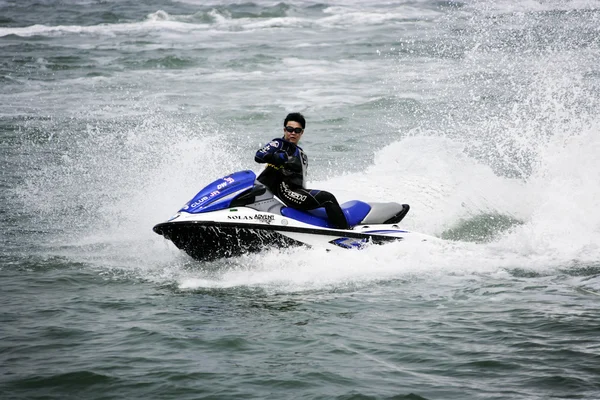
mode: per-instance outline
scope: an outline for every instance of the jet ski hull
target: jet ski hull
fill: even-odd
[[[381,244],[404,240],[403,236],[390,236],[374,234],[366,234],[352,231],[308,228],[293,226],[284,226],[234,223],[211,221],[183,221],[179,222],[167,222],[156,225],[153,230],[174,243],[176,247],[184,251],[193,258],[200,261],[209,261],[221,258],[234,257],[249,253],[257,253],[269,248],[286,248],[303,246],[307,247],[318,246],[328,248],[361,248],[368,244]]]
[[[305,244],[281,234],[274,230],[259,229],[248,226],[240,226],[233,224],[200,221],[202,222],[195,222],[162,223],[154,227],[154,231],[174,243],[176,247],[184,251],[193,258],[200,261],[209,261],[221,258],[235,257],[248,253],[256,253],[269,248],[284,248],[300,246]]]

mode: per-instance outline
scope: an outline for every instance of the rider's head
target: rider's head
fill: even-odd
[[[305,118],[299,113],[291,113],[286,116],[284,123],[284,139],[295,144],[298,143],[304,131],[305,125]]]

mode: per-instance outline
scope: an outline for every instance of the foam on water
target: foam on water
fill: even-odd
[[[440,15],[440,11],[432,9],[428,10],[421,7],[414,8],[407,4],[403,6],[386,9],[374,10],[369,7],[355,7],[337,6],[324,8],[323,13],[330,15],[322,19],[318,22],[324,26],[334,26],[363,25],[396,24],[414,19],[422,20],[436,17]]]
[[[553,1],[541,2],[533,0],[529,0],[516,2],[509,0],[502,0],[498,1],[478,1],[467,5],[477,10],[489,13],[510,13],[529,12],[552,11],[594,10],[597,6],[597,0]]]
[[[33,204],[42,219],[48,217],[66,232],[62,240],[55,236],[49,247],[68,258],[89,263],[105,273],[129,274],[163,283],[174,282],[182,289],[254,286],[277,292],[289,292],[363,286],[383,280],[437,277],[441,275],[466,275],[497,274],[508,269],[525,267],[531,270],[548,273],[574,261],[593,262],[600,259],[599,171],[597,157],[600,145],[594,120],[581,132],[557,132],[547,141],[538,143],[536,167],[526,180],[497,175],[490,166],[468,156],[467,145],[454,139],[416,134],[391,144],[376,153],[373,165],[363,172],[337,175],[325,180],[310,182],[311,186],[329,189],[343,201],[353,199],[409,202],[413,207],[404,224],[407,229],[437,235],[462,220],[485,213],[511,215],[525,223],[502,235],[500,240],[489,244],[437,241],[408,246],[401,243],[372,247],[362,251],[324,252],[320,249],[273,250],[259,255],[250,255],[209,266],[189,262],[186,256],[151,231],[151,227],[171,215],[203,185],[226,173],[249,167],[247,163],[222,155],[223,133],[206,127],[206,120],[178,121],[158,114],[143,123],[129,127],[88,127],[87,139],[82,138],[65,153],[57,166],[48,166],[32,176],[23,194],[29,204]],[[68,220],[79,213],[83,219],[78,225]]]
[[[423,136],[414,136],[391,144],[375,154],[375,163],[364,172],[338,177],[325,182],[316,183],[312,186],[327,186],[343,200],[362,198],[368,201],[391,201],[406,202],[412,205],[411,213],[404,223],[408,229],[431,234],[439,234],[460,219],[480,214],[497,212],[514,213],[517,218],[522,214],[515,200],[524,189],[521,181],[496,176],[490,167],[466,156],[464,144],[443,137]]]
[[[413,137],[387,147],[378,156],[374,165],[363,173],[336,177],[314,184],[330,189],[342,199],[361,198],[390,200],[409,199],[414,211],[407,217],[406,226],[414,230],[436,234],[461,218],[494,209],[498,213],[517,213],[526,223],[503,236],[500,241],[489,244],[437,241],[410,246],[401,243],[372,247],[362,251],[340,251],[327,253],[320,249],[273,250],[210,265],[191,263],[178,250],[150,231],[152,225],[165,219],[191,196],[186,195],[174,200],[187,182],[181,171],[190,170],[201,151],[192,141],[181,143],[179,163],[147,171],[140,180],[145,181],[144,190],[125,189],[119,201],[106,205],[103,209],[114,221],[100,232],[90,232],[72,244],[69,255],[96,264],[102,269],[108,268],[120,270],[133,268],[139,276],[158,282],[176,282],[181,289],[224,288],[243,286],[260,287],[268,291],[283,292],[365,286],[381,280],[422,278],[426,279],[443,275],[497,274],[508,269],[525,267],[531,270],[547,273],[578,259],[584,262],[599,259],[598,248],[590,247],[599,233],[593,219],[568,220],[572,230],[590,228],[586,232],[596,235],[585,237],[556,229],[555,212],[560,209],[561,201],[547,202],[544,196],[536,198],[539,183],[534,179],[527,183],[494,175],[490,168],[466,157],[459,147],[438,138]],[[558,198],[564,187],[549,185],[547,194]],[[528,210],[521,208],[521,199],[533,197]],[[560,183],[562,169],[552,178]],[[93,249],[91,254],[76,254],[85,249]],[[231,160],[219,159],[220,163],[235,165]],[[207,171],[203,182],[212,180]],[[193,194],[195,187],[189,187],[188,193]],[[420,163],[412,162],[417,158],[424,160]]]
[[[544,274],[554,274],[572,264],[592,264],[600,258],[600,215],[598,211],[599,169],[597,165],[598,140],[589,137],[593,131],[572,138],[568,143],[551,143],[542,153],[552,155],[540,161],[540,167],[527,182],[494,175],[490,168],[469,158],[455,146],[437,138],[413,138],[391,145],[379,154],[376,163],[366,172],[332,179],[318,184],[350,198],[366,193],[375,198],[396,199],[401,195],[412,200],[414,213],[409,214],[405,226],[431,234],[462,218],[491,210],[501,214],[517,215],[525,222],[503,235],[500,240],[488,244],[442,241],[425,242],[409,246],[402,243],[371,247],[363,251],[343,251],[326,253],[319,249],[270,252],[236,259],[217,276],[193,271],[176,278],[181,289],[257,286],[279,292],[357,287],[392,279],[430,279],[450,275],[496,275],[515,269],[524,269]],[[410,157],[403,157],[403,152],[428,161],[421,163],[412,163]],[[419,173],[398,174],[400,170],[414,170],[417,165]],[[399,161],[407,163],[412,168],[398,168]]]
[[[22,27],[0,27],[0,37],[11,35],[26,37],[41,35],[51,37],[66,35],[101,35],[109,36],[150,33],[167,36],[174,34],[184,40],[190,34],[198,35],[229,34],[242,31],[261,31],[284,30],[289,31],[317,27],[324,29],[345,28],[358,25],[364,26],[397,23],[413,19],[421,19],[432,18],[440,14],[439,10],[428,10],[421,8],[414,8],[407,5],[400,7],[398,12],[386,9],[378,10],[371,7],[357,7],[335,6],[324,9],[322,14],[313,15],[309,18],[298,16],[259,16],[234,18],[227,10],[233,4],[227,4],[221,7],[206,9],[195,14],[174,15],[161,10],[149,13],[144,20],[136,22],[105,23],[91,26],[67,25],[59,25],[51,26],[40,24]]]
[[[61,156],[53,160],[31,160],[32,167],[38,162],[41,168],[31,168],[29,176],[20,190],[24,203],[32,207],[41,218],[57,218],[59,223],[65,217],[63,210],[68,209],[84,211],[84,219],[88,213],[93,213],[96,224],[106,227],[116,221],[115,228],[129,220],[142,222],[148,214],[159,213],[166,215],[196,192],[198,185],[212,177],[240,167],[236,159],[222,160],[217,163],[208,163],[215,153],[222,152],[224,144],[218,130],[208,118],[177,115],[171,117],[153,115],[148,111],[140,122],[128,123],[122,119],[110,121],[97,120],[96,125],[88,124],[82,132],[63,131],[51,134],[45,146]],[[134,229],[131,233],[135,235],[144,233]],[[107,236],[111,236],[114,232],[107,232]]]
[[[58,36],[68,34],[88,34],[113,36],[117,34],[128,34],[142,31],[155,30],[159,31],[166,30],[177,30],[181,32],[190,32],[193,28],[187,24],[163,20],[156,19],[138,23],[106,24],[91,26],[57,26],[35,25],[23,27],[0,28],[0,37],[11,35],[15,35],[25,37],[40,35],[49,36]]]
[[[518,228],[513,233],[502,240],[503,245],[525,253],[543,254],[567,260],[570,258],[587,261],[599,260],[600,252],[600,169],[597,155],[600,150],[600,140],[597,135],[600,126],[597,122],[578,134],[554,135],[540,155],[541,159],[528,182],[528,198],[535,204],[526,224]]]
[[[407,229],[438,236],[465,220],[487,214],[508,216],[522,222],[488,244],[436,240],[412,246],[397,243],[355,251],[324,252],[320,249],[275,250],[211,264],[194,263],[150,229],[167,218],[205,184],[236,169],[258,168],[249,157],[226,156],[222,149],[230,132],[211,122],[211,117],[187,118],[173,117],[162,109],[127,114],[129,121],[99,122],[80,131],[59,132],[50,142],[50,154],[60,154],[59,159],[40,160],[39,169],[30,171],[20,195],[40,223],[59,232],[42,244],[48,251],[88,263],[104,273],[123,273],[160,283],[174,283],[181,289],[251,286],[286,292],[363,286],[383,280],[503,274],[512,268],[525,268],[546,274],[573,263],[592,263],[600,260],[600,174],[597,105],[597,94],[586,87],[585,70],[564,53],[536,51],[517,60],[508,54],[495,55],[506,49],[479,25],[468,39],[459,69],[456,60],[440,60],[435,66],[444,71],[439,87],[424,80],[405,89],[406,80],[386,81],[396,90],[412,91],[420,102],[447,97],[454,100],[410,132],[398,132],[396,141],[375,151],[374,161],[365,171],[350,173],[333,169],[333,175],[308,185],[333,191],[341,201],[353,199],[407,202],[413,207],[403,224]],[[275,101],[287,108],[323,109],[356,104],[381,95],[382,88],[364,89],[354,96],[351,80],[368,79],[389,67],[385,60],[333,61],[284,56],[281,67],[247,72],[223,70],[198,77],[203,82],[242,79],[262,84],[268,75],[284,81],[287,73],[313,77],[292,99],[262,92],[251,99],[252,103]],[[143,22],[108,26],[0,28],[0,34],[32,35],[56,31],[112,33],[151,28],[164,33],[204,28],[208,25],[185,23],[164,12],[156,12]],[[216,13],[210,25],[260,29],[298,23],[295,17],[235,20]],[[325,13],[340,16],[358,17],[354,8],[330,8]],[[328,86],[350,69],[341,89],[328,95]],[[515,90],[498,94],[495,79],[507,79]],[[159,73],[167,81],[188,79],[190,74]],[[420,63],[407,65],[415,80],[423,70]],[[388,16],[381,13],[359,23],[379,23]],[[394,127],[401,123],[382,111],[381,115]],[[435,125],[439,116],[449,125],[441,127]],[[499,98],[506,102],[499,105],[487,100]],[[555,67],[546,72],[550,60],[556,61]],[[110,114],[110,110],[95,110],[100,114]],[[500,60],[503,74],[496,74]]]
[[[312,187],[327,187],[342,200],[354,198],[406,201],[414,206],[405,223],[408,228],[437,235],[462,219],[488,213],[511,216],[521,221],[492,243],[482,244],[440,241],[407,248],[400,243],[373,248],[354,254],[347,252],[322,254],[317,251],[278,252],[255,261],[250,257],[237,260],[238,268],[228,269],[218,279],[186,277],[178,279],[181,288],[222,287],[241,285],[273,286],[284,291],[367,284],[376,280],[401,279],[413,276],[502,274],[506,271],[523,268],[536,273],[555,274],[571,265],[594,265],[600,258],[600,170],[598,133],[600,121],[595,113],[599,99],[592,83],[586,81],[593,55],[579,52],[579,62],[575,64],[569,51],[559,53],[552,43],[549,49],[533,49],[522,63],[507,55],[501,55],[503,75],[516,89],[507,103],[497,107],[477,98],[463,102],[469,112],[464,121],[454,120],[463,136],[430,129],[421,129],[376,153],[374,164],[365,172],[338,176],[319,182],[311,182]],[[491,36],[480,36],[482,47],[479,43],[469,51],[467,61],[462,67],[473,68],[460,79],[450,78],[456,87],[446,86],[444,95],[456,96],[454,89],[470,94],[463,85],[479,85],[478,79],[496,69],[493,48],[506,49]],[[495,83],[491,80],[482,86],[492,97]],[[574,37],[576,43],[584,40],[580,37]],[[477,34],[485,32],[479,25]]]

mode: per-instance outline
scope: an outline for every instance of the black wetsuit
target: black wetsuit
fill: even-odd
[[[349,229],[346,218],[335,197],[330,193],[325,191],[306,189],[304,185],[306,171],[308,164],[308,158],[300,147],[282,138],[276,138],[256,152],[255,161],[259,163],[267,163],[267,166],[257,179],[282,200],[287,206],[302,210],[311,210],[321,207],[325,207],[329,220],[337,229]]]

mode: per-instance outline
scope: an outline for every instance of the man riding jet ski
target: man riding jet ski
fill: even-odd
[[[305,211],[323,207],[325,208],[328,218],[335,227],[341,229],[349,229],[348,223],[335,197],[327,191],[306,189],[305,184],[306,172],[308,165],[308,158],[298,143],[303,134],[306,125],[305,118],[299,113],[289,113],[284,120],[283,138],[276,138],[256,152],[255,161],[259,163],[268,163],[265,169],[258,177],[258,181],[262,183],[289,207]]]
[[[255,161],[269,164],[258,177],[251,171],[240,171],[217,180],[203,189],[166,222],[156,225],[153,230],[171,241],[178,247],[197,260],[209,260],[260,251],[270,247],[315,246],[327,248],[361,248],[370,243],[379,244],[394,241],[427,241],[428,236],[403,230],[397,225],[409,211],[408,204],[388,203],[368,203],[356,200],[340,205],[331,193],[303,188],[308,160],[303,150],[296,145],[304,131],[305,123],[304,117],[298,113],[291,113],[284,119],[284,137],[274,139],[256,153]]]

